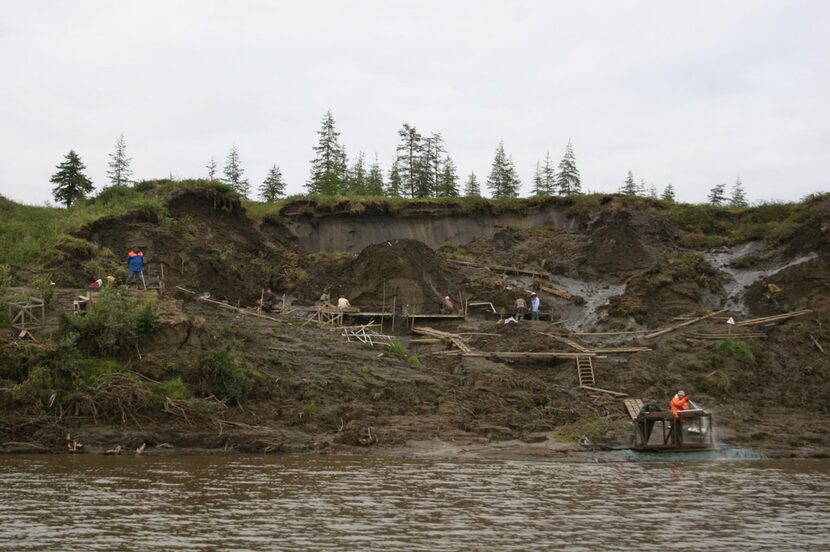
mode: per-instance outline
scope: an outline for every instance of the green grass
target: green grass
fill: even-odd
[[[138,208],[155,212],[163,220],[167,214],[165,204],[174,195],[188,191],[198,191],[209,194],[218,203],[238,202],[239,196],[229,187],[216,181],[202,180],[171,181],[167,180],[141,181],[133,187],[115,186],[104,189],[96,196],[69,208],[24,205],[13,202],[0,195],[0,263],[15,266],[47,265],[58,260],[60,248],[68,242],[81,241],[70,235],[87,224],[104,216],[117,216]]]
[[[755,358],[749,346],[746,342],[739,340],[726,339],[726,340],[717,341],[715,345],[715,349],[724,356],[734,358],[743,364],[750,365],[755,362]]]

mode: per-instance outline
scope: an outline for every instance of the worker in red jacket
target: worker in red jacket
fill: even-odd
[[[671,425],[672,427],[673,441],[676,446],[683,446],[683,423],[679,412],[689,409],[689,398],[683,390],[679,390],[675,396],[671,400],[670,405],[674,418],[674,420]]]
[[[679,418],[680,417],[679,413],[680,411],[689,409],[689,398],[683,390],[680,390],[672,399],[670,404],[672,412],[675,418]]]

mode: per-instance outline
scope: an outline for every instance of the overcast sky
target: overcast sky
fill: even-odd
[[[361,150],[388,168],[394,156],[398,128],[406,121],[423,132],[440,131],[463,176],[473,171],[484,181],[499,139],[515,160],[526,196],[536,161],[548,150],[558,163],[570,137],[586,191],[616,191],[629,171],[660,189],[672,182],[681,201],[703,201],[710,186],[742,179],[750,200],[796,200],[811,192],[830,191],[830,1],[607,2],[427,2],[126,1],[70,2],[0,0],[0,194],[35,205],[51,199],[50,176],[70,148],[80,153],[97,188],[105,185],[108,157],[120,132],[125,134],[135,179],[204,177],[212,155],[221,167],[232,144],[237,145],[246,174],[256,188],[272,164],[280,165],[291,193],[303,192],[321,117],[330,108],[350,157]]]

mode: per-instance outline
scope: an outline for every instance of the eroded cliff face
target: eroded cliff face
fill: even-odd
[[[578,229],[579,221],[575,218],[567,216],[567,206],[546,206],[526,213],[474,214],[421,214],[413,215],[359,214],[335,214],[321,217],[284,215],[279,218],[284,227],[296,238],[298,246],[308,252],[337,252],[358,253],[370,245],[396,239],[410,239],[419,241],[433,248],[446,244],[465,245],[478,238],[491,238],[500,230],[506,227],[529,229],[544,227],[573,230]]]

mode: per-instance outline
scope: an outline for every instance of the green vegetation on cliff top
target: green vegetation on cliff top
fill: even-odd
[[[230,187],[217,181],[203,180],[161,180],[141,181],[133,187],[115,186],[107,188],[96,196],[68,209],[17,204],[0,196],[0,263],[16,267],[42,267],[56,261],[62,244],[79,241],[73,234],[85,225],[103,216],[117,216],[136,209],[150,210],[158,214],[162,224],[173,222],[167,209],[168,201],[181,193],[194,192],[218,201],[242,205],[257,223],[270,216],[289,215],[329,216],[334,215],[416,215],[437,214],[460,215],[488,215],[508,212],[523,213],[546,205],[567,208],[570,216],[586,217],[600,208],[623,209],[648,209],[669,214],[687,234],[682,243],[690,247],[708,247],[757,239],[779,244],[790,237],[798,225],[811,218],[812,206],[826,201],[828,194],[812,196],[799,203],[771,203],[745,208],[716,207],[708,205],[678,204],[647,198],[600,194],[505,199],[495,200],[477,197],[412,199],[377,197],[295,196],[271,203],[242,200]]]

